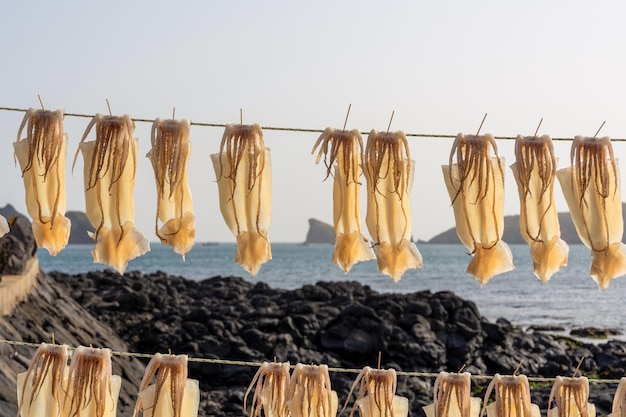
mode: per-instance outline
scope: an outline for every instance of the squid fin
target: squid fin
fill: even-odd
[[[332,262],[343,270],[347,274],[356,263],[369,260],[375,259],[375,255],[367,238],[359,231],[357,230],[350,233],[341,233],[337,234]]]
[[[96,240],[96,245],[92,251],[92,255],[95,263],[103,263],[115,269],[118,273],[123,274],[127,266],[129,261],[144,254],[150,250],[149,243],[143,234],[134,226],[132,222],[125,222],[121,228],[116,228],[112,230],[102,227],[97,235],[89,232],[89,235]]]
[[[610,244],[607,251],[592,252],[592,257],[591,276],[598,285],[600,289],[604,290],[607,289],[612,279],[613,279],[626,274],[626,247],[623,243],[619,242]]]
[[[270,243],[267,237],[267,231],[261,230],[260,232],[248,231],[241,232],[237,237],[237,249],[235,262],[240,265],[254,277],[258,272],[263,264],[272,258]]]
[[[395,282],[399,282],[406,270],[421,268],[423,265],[423,259],[415,244],[403,238],[398,246],[388,242],[382,242],[378,244],[376,251],[379,269],[382,274],[389,275]]]
[[[43,222],[37,219],[33,219],[32,226],[32,231],[38,247],[42,247],[48,250],[51,256],[56,256],[68,244],[71,226],[71,221],[66,217],[60,214],[57,214],[53,222],[48,218]]]
[[[181,218],[175,217],[167,221],[159,230],[158,235],[162,243],[166,245],[172,246],[174,252],[184,257],[186,253],[190,251],[194,245],[195,235],[195,216],[190,212],[186,212]]]
[[[553,239],[547,242],[532,242],[530,245],[530,251],[533,261],[534,273],[542,282],[547,283],[554,274],[559,271],[561,267],[567,266],[568,259],[569,247],[566,242],[561,239],[556,235]]]
[[[472,275],[483,285],[496,275],[513,270],[514,268],[511,251],[509,247],[505,242],[500,240],[497,244],[489,248],[479,246],[474,254],[473,258],[467,268],[466,272]]]

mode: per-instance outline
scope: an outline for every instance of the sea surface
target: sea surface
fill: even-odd
[[[234,262],[235,243],[204,244],[198,243],[184,259],[159,243],[151,243],[151,252],[130,262],[127,271],[137,270],[143,273],[160,271],[194,280],[200,280],[217,276],[240,276],[251,282],[265,282],[274,288],[293,289],[320,281],[355,280],[382,293],[404,293],[428,290],[433,292],[451,291],[476,303],[481,314],[493,322],[501,316],[518,325],[548,325],[561,326],[568,330],[581,327],[617,328],[626,334],[626,277],[615,279],[607,290],[601,291],[589,276],[590,264],[590,251],[582,245],[570,245],[569,263],[545,285],[533,275],[528,245],[511,245],[516,270],[496,276],[484,287],[465,271],[470,259],[463,245],[417,245],[424,258],[424,268],[407,271],[399,283],[394,283],[392,279],[379,273],[376,260],[357,264],[347,275],[330,262],[334,246],[327,244],[272,243],[273,259],[264,264],[260,272],[253,278]],[[69,275],[107,268],[94,262],[90,253],[92,245],[70,245],[54,258],[43,249],[38,252],[41,268],[45,271],[58,271]]]

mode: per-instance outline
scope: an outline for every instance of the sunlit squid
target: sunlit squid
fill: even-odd
[[[572,219],[581,240],[591,251],[592,262],[590,275],[602,290],[608,288],[611,280],[626,273],[626,246],[622,243],[623,229],[622,206],[620,194],[620,180],[618,162],[614,157],[611,143],[608,137],[601,138],[576,136],[572,144],[571,153],[571,166],[557,171],[557,175],[571,214]]]
[[[189,120],[159,119],[155,120],[152,126],[151,141],[152,148],[147,155],[153,166],[157,188],[157,215],[155,227],[157,236],[163,244],[171,246],[175,252],[183,256],[190,251],[194,244],[195,232],[195,217],[193,213],[193,202],[188,183],[187,169],[191,146],[189,139],[190,124]],[[163,224],[159,229],[159,221]]]
[[[607,417],[626,417],[626,377],[622,377],[615,392],[612,405],[612,413]]]
[[[309,365],[297,364],[294,369],[290,378],[286,399],[287,406],[292,417],[333,417],[337,415],[338,401],[337,393],[331,389],[330,379],[327,365]]]
[[[496,144],[493,136],[488,134],[483,136],[458,134],[453,144],[448,165],[442,167],[446,185],[454,211],[457,235],[473,257],[467,269],[467,273],[472,274],[483,286],[494,276],[514,269],[511,251],[507,244],[501,240],[504,227],[504,159],[498,157]]]
[[[117,404],[121,383],[121,376],[112,374],[111,353],[109,349],[104,349],[79,346],[72,355],[66,389],[67,397],[63,402],[63,410],[60,417],[116,417]]]
[[[359,393],[350,413],[350,417],[352,417],[357,407],[359,408],[361,417],[407,417],[409,409],[409,403],[407,398],[395,395],[397,384],[397,378],[395,370],[391,369],[387,370],[381,369],[376,370],[366,366],[357,376],[350,390],[344,409],[344,411],[352,394],[360,381]]]
[[[197,380],[187,379],[187,371],[188,357],[184,355],[164,355],[157,352],[147,365],[139,390],[138,399],[132,417],[136,417],[141,410],[143,417],[196,417],[198,413],[199,399],[199,384]],[[154,377],[154,384],[150,383]]]
[[[138,142],[133,136],[134,123],[129,116],[104,116],[98,113],[91,121],[84,132],[79,148],[82,153],[84,161],[84,183],[86,203],[86,214],[96,233],[88,233],[95,241],[95,246],[92,252],[94,262],[107,264],[123,275],[129,261],[149,251],[149,244],[146,238],[134,225],[134,206],[133,197],[137,160]],[[84,142],[94,125],[96,129],[96,140]],[[76,162],[77,153],[73,161]]]
[[[596,413],[596,409],[594,404],[588,402],[589,392],[589,380],[585,377],[565,377],[557,376],[556,380],[550,392],[548,407],[548,417],[595,417]],[[555,404],[555,408],[550,408],[554,399]]]
[[[4,236],[5,234],[9,233],[10,229],[7,219],[1,215],[0,216],[0,237]]]
[[[469,372],[457,373],[440,372],[436,379],[434,384],[433,403],[423,407],[425,413],[427,417],[478,417],[480,412],[481,398],[471,396],[471,381]]]
[[[220,209],[227,226],[236,237],[237,247],[235,262],[239,264],[253,276],[257,274],[262,264],[272,258],[268,233],[271,211],[271,162],[269,149],[264,147],[262,131],[258,124],[252,125],[227,125],[221,142],[219,153],[211,155],[218,185]]]
[[[279,363],[274,363],[264,362],[259,369],[253,378],[244,396],[244,410],[247,410],[247,399],[250,392],[254,389],[250,412],[249,413],[250,417],[261,417],[263,411],[264,417],[289,417],[289,411],[286,401],[287,392],[290,380],[290,366],[289,362]]]
[[[17,133],[17,139],[14,145],[14,150],[21,168],[25,189],[27,211],[32,219],[32,230],[38,247],[46,248],[52,256],[57,255],[67,244],[69,239],[71,224],[70,220],[65,217],[66,203],[66,186],[65,179],[67,148],[67,137],[63,131],[63,124],[64,112],[60,110],[53,111],[39,110],[31,108],[26,113]],[[22,131],[26,126],[26,137],[21,139]]]
[[[339,267],[346,273],[358,262],[376,259],[372,247],[368,240],[361,232],[360,192],[361,184],[360,180],[363,148],[362,138],[358,130],[354,129],[349,131],[327,128],[318,139],[313,147],[312,154],[319,148],[316,163],[324,156],[324,163],[326,167],[326,178],[332,175],[334,179],[333,190],[333,216],[335,236],[335,245],[332,262]]]
[[[414,174],[414,163],[411,159],[407,140],[404,132],[379,132],[372,130],[368,137],[364,161],[364,170],[367,182],[367,203],[366,224],[376,246],[376,255],[380,272],[390,276],[396,283],[408,269],[415,269],[423,266],[422,256],[411,239],[412,218],[410,204],[410,195]]]
[[[27,372],[17,374],[17,388],[18,416],[25,417],[60,416],[61,411],[65,397],[65,387],[69,371],[68,362],[70,355],[69,345],[57,345],[42,343],[36,351]]]
[[[560,229],[557,210],[554,198],[554,188],[557,164],[551,139],[547,134],[540,137],[529,136],[525,137],[518,136],[515,143],[515,149],[516,161],[511,167],[518,186],[520,202],[520,231],[523,238],[530,246],[530,251],[533,262],[535,275],[542,281],[546,282],[562,267],[567,265],[569,247],[560,237]]]
[[[539,406],[531,402],[530,390],[528,379],[525,375],[511,375],[503,376],[496,374],[488,386],[484,398],[482,411],[480,417],[482,417],[486,409],[488,417],[541,417]],[[495,389],[495,401],[487,405],[490,395]]]

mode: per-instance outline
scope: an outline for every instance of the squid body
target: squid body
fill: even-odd
[[[239,264],[253,276],[257,274],[263,264],[272,258],[271,249],[268,234],[271,212],[271,162],[269,149],[265,148],[261,127],[257,124],[252,125],[227,125],[222,140],[219,153],[211,155],[217,180],[221,212],[227,226],[236,237],[237,247],[235,262]]]
[[[6,219],[6,218],[1,215],[0,216],[0,237],[4,236],[5,234],[9,233],[10,229],[9,225]]]
[[[577,136],[572,143],[571,158],[571,166],[557,171],[557,177],[561,185],[574,225],[581,240],[591,251],[592,262],[590,275],[602,290],[608,288],[611,280],[626,273],[626,246],[622,243],[623,229],[622,206],[620,194],[620,180],[618,162],[614,157],[611,143],[608,137],[598,138]]]
[[[327,128],[322,134],[314,145],[313,152],[319,147],[316,163],[318,164],[323,154],[327,172],[326,179],[332,174],[334,178],[333,191],[333,214],[335,237],[335,245],[332,262],[339,267],[346,273],[358,262],[375,259],[375,255],[368,240],[361,232],[360,196],[362,165],[362,138],[358,130],[354,129],[349,131]]]
[[[544,135],[540,137],[527,136],[527,137],[518,136],[515,143],[516,162],[511,166],[518,188],[520,203],[520,232],[525,241],[529,244],[534,267],[534,273],[541,281],[546,282],[562,267],[567,265],[569,247],[560,237],[560,229],[557,210],[554,198],[554,188],[556,172],[556,160],[550,136]]]
[[[350,417],[354,414],[355,409],[358,405],[361,417],[407,417],[409,409],[409,403],[407,398],[395,395],[397,384],[397,378],[395,370],[391,369],[388,370],[380,369],[375,370],[370,367],[365,367],[358,375],[352,386],[348,398],[348,402],[352,394],[360,381],[359,394],[351,411]],[[347,406],[347,400],[344,408]]]
[[[414,269],[423,267],[422,256],[411,239],[412,221],[410,203],[410,191],[412,187],[414,172],[414,162],[410,158],[408,143],[404,132],[379,132],[372,130],[368,137],[364,161],[364,170],[367,182],[367,203],[366,224],[376,246],[376,255],[380,272],[390,276],[394,281],[398,282],[407,269]]]
[[[541,417],[540,409],[538,405],[531,402],[530,391],[528,379],[525,375],[515,375],[503,376],[496,374],[487,388],[481,414],[482,417],[486,409],[488,417]],[[495,401],[488,405],[487,403],[492,391],[495,391]]]
[[[247,409],[247,397],[254,388],[253,398],[249,415],[252,417],[261,417],[263,411],[265,417],[289,417],[289,411],[286,401],[287,392],[290,381],[290,366],[289,362],[279,363],[274,363],[264,362],[256,373],[247,390],[244,397],[244,409]]]
[[[589,392],[589,380],[585,377],[564,377],[558,375],[550,393],[548,408],[548,417],[596,417],[596,409],[594,404],[588,402]],[[555,402],[555,407],[550,409],[553,399]]]
[[[92,252],[94,262],[109,265],[122,275],[129,261],[149,251],[149,244],[146,238],[134,225],[134,206],[133,197],[138,147],[137,140],[133,137],[134,123],[129,116],[104,116],[98,113],[89,124],[81,140],[80,148],[84,161],[84,181],[87,217],[96,231],[89,234],[95,241],[95,246]],[[96,140],[84,142],[94,124],[96,128]]]
[[[473,257],[467,269],[483,286],[494,276],[514,269],[511,251],[507,244],[501,240],[504,227],[504,183],[503,158],[498,157],[496,143],[492,135],[477,136],[459,134],[454,142],[450,156],[449,164],[442,167],[446,185],[454,211],[457,235]],[[495,155],[491,156],[491,149]]]
[[[440,372],[435,380],[434,387],[434,400],[432,404],[423,407],[427,417],[479,417],[481,402],[480,398],[471,396],[471,381],[469,372],[457,373]]]
[[[626,417],[626,377],[622,377],[619,383],[615,393],[612,405],[612,411],[609,415],[609,417]]]
[[[189,139],[190,124],[189,120],[172,120],[156,119],[152,127],[151,141],[152,147],[147,155],[153,166],[157,188],[157,210],[156,233],[162,243],[171,246],[175,252],[183,256],[190,251],[194,244],[195,232],[195,217],[193,213],[193,202],[188,183],[187,169],[191,146]],[[162,226],[158,228],[161,221]]]
[[[54,111],[37,110],[32,108],[27,111],[18,131],[17,140],[14,144],[14,151],[21,168],[25,189],[27,211],[32,219],[32,230],[38,247],[46,248],[52,256],[56,256],[67,244],[69,239],[71,224],[70,220],[65,217],[66,203],[66,188],[65,179],[67,148],[67,138],[63,131],[63,124],[64,112],[60,110]],[[22,132],[26,126],[26,138],[20,140]]]
[[[338,397],[336,391],[332,391],[327,365],[309,365],[297,364],[294,369],[290,379],[286,399],[286,403],[292,417],[332,417],[336,416],[338,407]]]

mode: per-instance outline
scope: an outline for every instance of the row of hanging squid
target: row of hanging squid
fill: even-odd
[[[35,353],[28,370],[17,377],[18,417],[54,416],[59,417],[115,417],[122,377],[112,374],[111,351],[107,349],[80,346],[73,353],[68,346],[42,343]],[[244,396],[243,407],[253,417],[336,417],[338,410],[338,395],[332,388],[327,365],[311,365],[297,364],[290,373],[290,363],[264,362],[254,376]],[[433,403],[423,407],[427,417],[482,417],[486,411],[489,417],[540,417],[540,408],[531,402],[529,382],[525,375],[495,375],[487,388],[482,408],[480,398],[471,396],[471,381],[469,372],[457,373],[440,372],[434,382]],[[197,417],[200,393],[198,381],[187,377],[187,355],[157,354],[148,363],[140,385],[133,416],[156,417]],[[357,409],[362,417],[407,417],[410,407],[406,397],[396,395],[397,377],[395,370],[364,367],[353,383],[341,413],[346,411],[353,393],[357,395],[348,416],[352,417]],[[596,417],[595,406],[589,402],[589,380],[585,377],[564,377],[558,376],[552,388],[548,404],[548,417]],[[615,392],[611,417],[623,417],[626,413],[626,378],[622,378]],[[487,405],[493,391],[496,400]],[[252,395],[249,409],[247,400]]]
[[[515,144],[516,162],[511,166],[517,183],[521,207],[520,232],[530,248],[536,276],[545,283],[568,262],[568,246],[561,238],[554,196],[555,177],[559,180],[579,237],[591,251],[592,262],[590,276],[605,290],[613,278],[626,274],[626,248],[622,243],[623,227],[619,171],[609,138],[577,137],[573,140],[569,167],[558,170],[550,136],[517,136]],[[359,131],[327,128],[315,143],[312,153],[317,152],[316,162],[324,161],[327,178],[333,176],[333,217],[336,239],[332,262],[346,273],[358,262],[377,259],[379,270],[397,282],[408,269],[420,268],[423,264],[422,256],[411,239],[411,218],[410,195],[415,169],[405,133],[370,131],[365,147]],[[123,273],[129,261],[149,251],[148,239],[134,226],[133,194],[139,142],[133,137],[134,123],[129,116],[105,116],[97,114],[87,126],[74,159],[82,152],[84,163],[84,184],[87,216],[95,231],[89,235],[94,239],[93,259]],[[458,135],[453,143],[448,164],[443,166],[443,174],[454,212],[458,237],[473,257],[466,270],[484,285],[494,276],[514,269],[511,251],[502,238],[504,223],[504,159],[498,155],[493,135]],[[254,276],[272,256],[268,233],[271,213],[271,153],[264,145],[262,127],[255,125],[226,125],[218,153],[211,155],[217,181],[221,214],[237,241],[235,261]],[[27,209],[33,220],[33,232],[38,245],[55,255],[66,246],[71,225],[65,215],[65,165],[67,138],[63,132],[63,112],[28,109],[20,127],[14,147],[25,184]],[[150,150],[147,155],[154,169],[158,200],[154,230],[161,241],[183,257],[194,245],[195,220],[187,170],[191,149],[188,120],[156,119],[152,125]],[[365,221],[371,240],[364,235],[361,224],[360,191],[362,174],[366,179],[367,201]],[[8,230],[6,220],[0,217],[0,235]],[[94,128],[95,140],[85,141]],[[26,137],[20,138],[25,127]]]

